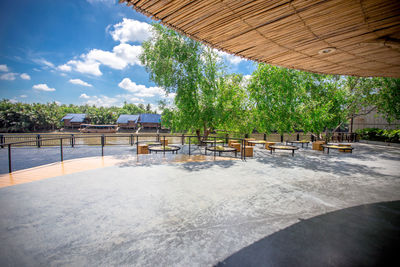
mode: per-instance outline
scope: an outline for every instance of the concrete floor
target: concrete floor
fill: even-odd
[[[46,265],[101,266],[118,265],[151,266],[210,266],[215,265],[240,266],[351,266],[355,264],[370,266],[384,262],[379,260],[386,248],[398,243],[400,207],[400,149],[357,144],[353,154],[338,153],[334,151],[327,155],[307,149],[296,152],[294,157],[284,152],[273,154],[257,149],[255,158],[245,161],[221,161],[137,166],[126,164],[72,174],[0,189],[0,266],[41,266]],[[358,234],[351,239],[349,233],[353,228]],[[354,253],[347,253],[345,243]],[[301,258],[314,253],[314,257]],[[376,246],[368,246],[368,240]]]

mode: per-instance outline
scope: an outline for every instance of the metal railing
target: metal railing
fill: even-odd
[[[120,145],[128,145],[132,146],[136,143],[136,153],[139,154],[138,146],[140,142],[149,142],[153,141],[160,142],[161,138],[163,139],[164,155],[166,151],[165,146],[167,138],[175,138],[175,140],[180,139],[180,144],[182,145],[188,144],[188,154],[191,155],[193,145],[196,145],[201,151],[201,146],[204,145],[203,141],[208,140],[213,140],[212,145],[217,146],[217,140],[221,137],[213,136],[205,137],[201,136],[199,141],[199,136],[191,135],[159,135],[161,134],[153,135],[136,134],[124,135],[104,135],[76,136],[72,134],[72,135],[50,138],[43,138],[40,136],[32,140],[19,141],[17,142],[0,143],[1,148],[7,147],[8,153],[8,165],[9,173],[12,173],[12,147],[21,147],[22,145],[29,146],[34,146],[38,148],[52,146],[58,146],[60,149],[60,161],[64,161],[64,147],[67,146],[73,147],[77,146],[77,140],[87,138],[96,139],[100,142],[91,143],[86,145],[101,146],[101,156],[104,156],[104,147],[107,145],[114,145],[112,144],[107,144],[107,138],[124,138],[129,142],[123,143],[116,143]],[[246,157],[244,150],[245,144],[244,139],[236,138],[231,138],[227,137],[226,142],[227,144],[229,140],[236,140],[240,142],[241,146],[241,159],[245,161]],[[155,140],[147,140],[150,138],[155,138]],[[214,157],[216,156],[216,152],[214,149]],[[194,138],[196,141],[192,142]]]

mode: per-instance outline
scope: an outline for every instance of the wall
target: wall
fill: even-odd
[[[366,115],[355,117],[353,121],[353,131],[354,133],[357,129],[370,128],[391,129],[400,129],[400,121],[395,121],[390,124],[387,121],[383,116],[379,114],[378,114],[375,110],[370,113]]]

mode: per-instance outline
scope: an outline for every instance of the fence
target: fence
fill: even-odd
[[[191,156],[191,146],[199,144],[198,136],[191,135],[153,134],[111,134],[107,135],[57,134],[30,134],[20,135],[9,134],[5,135],[0,135],[0,148],[8,147],[8,162],[9,172],[12,173],[12,147],[32,146],[40,148],[40,147],[59,146],[60,150],[60,161],[63,161],[63,147],[68,146],[74,147],[80,145],[101,146],[101,155],[104,156],[104,146],[111,145],[128,145],[132,146],[136,144],[136,150],[138,154],[138,146],[140,142],[159,142],[162,138],[164,147],[163,151],[165,155],[165,140],[168,140],[168,143],[178,143],[182,145],[188,144],[188,152]],[[285,135],[273,134],[269,135],[263,134],[254,134],[250,136],[257,140],[266,140],[278,142],[301,140],[314,141],[314,136],[308,134],[296,133],[297,134]],[[241,151],[243,151],[245,144],[244,138],[231,137],[229,134],[218,134],[216,135],[208,136],[207,140],[214,140],[214,147],[217,143],[217,139],[224,139],[225,144],[230,140],[237,140],[241,145]],[[357,141],[357,136],[352,133],[335,133],[330,140],[339,142],[348,141]],[[245,159],[245,153],[240,153],[242,159]],[[217,154],[214,149],[214,156]]]
[[[137,135],[132,134],[128,135],[93,135],[87,136],[83,135],[77,136],[72,134],[66,136],[66,135],[50,138],[49,137],[45,138],[41,135],[27,136],[22,137],[23,141],[13,142],[6,142],[17,138],[12,136],[9,140],[3,136],[0,136],[2,143],[0,143],[2,148],[7,147],[8,151],[8,165],[9,173],[12,173],[12,147],[33,146],[40,148],[42,147],[57,146],[60,148],[60,160],[62,163],[64,156],[64,147],[67,146],[73,147],[85,144],[88,145],[96,145],[101,146],[101,155],[104,156],[104,146],[109,145],[128,145],[132,146],[136,145],[136,152],[139,153],[138,146],[141,142],[159,142],[163,140],[162,144],[164,145],[163,154],[167,151],[165,148],[166,140],[171,140],[170,143],[178,141],[182,146],[188,143],[188,152],[191,156],[191,147],[194,145],[199,145],[198,136],[188,135],[159,135],[161,134],[153,135]],[[217,146],[217,136],[210,136],[205,139],[202,137],[202,141],[211,140],[212,145]],[[240,142],[243,152],[244,145],[244,139],[236,138],[227,138],[226,143],[230,139]],[[245,160],[246,156],[244,153],[241,153],[241,158]],[[87,140],[90,139],[90,142],[82,142]],[[216,155],[216,151],[214,151],[214,156]]]

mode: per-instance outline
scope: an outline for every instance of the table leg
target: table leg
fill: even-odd
[[[329,148],[327,148],[327,154],[329,154]]]
[[[274,150],[270,147],[269,146],[270,152],[272,155],[272,150]]]
[[[292,158],[294,155],[294,150],[292,150]]]

